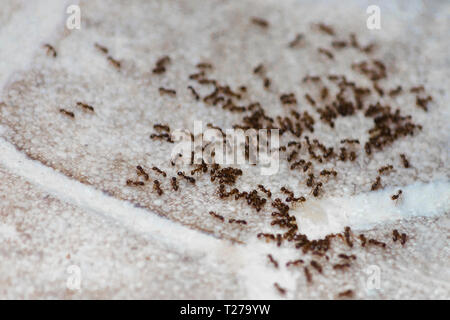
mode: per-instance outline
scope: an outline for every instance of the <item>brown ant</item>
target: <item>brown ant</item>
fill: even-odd
[[[379,247],[385,248],[386,246],[386,244],[380,241],[373,239],[369,239],[368,243],[376,246],[381,246]]]
[[[152,181],[154,182],[153,188],[158,194],[160,197],[163,193],[163,190],[161,189],[160,182],[157,180]]]
[[[402,190],[398,190],[397,193],[397,194],[392,195],[391,198],[393,200],[398,200],[402,193]]]
[[[323,184],[321,183],[323,182],[318,182],[320,183],[317,183],[313,191],[313,193],[314,197],[318,197],[319,195],[320,190]]]
[[[189,182],[193,184],[195,184],[195,179],[192,177],[185,175],[185,173],[180,171],[181,172],[177,172],[178,176],[180,176],[187,180]]]
[[[351,265],[348,263],[345,263],[341,264],[335,264],[333,267],[334,270],[343,270],[350,267]]]
[[[308,94],[305,94],[305,97],[308,102],[313,106],[317,105],[316,104],[315,100]]]
[[[339,142],[341,143],[356,144],[360,144],[359,140],[357,139],[344,139]]]
[[[335,34],[335,33],[334,29],[330,26],[326,25],[322,23],[320,23],[316,26],[318,26],[319,30],[326,34],[331,35],[329,36],[334,36]]]
[[[319,273],[322,273],[322,267],[317,261],[313,260],[310,263],[312,267],[316,269]]]
[[[57,57],[57,53],[54,47],[49,44],[44,44],[43,47],[47,49],[47,54],[53,56],[51,57],[55,58]]]
[[[212,64],[208,63],[204,63],[205,62],[201,63],[198,63],[196,66],[197,68],[202,69],[211,69],[213,68]]]
[[[224,217],[218,214],[213,211],[210,211],[209,214],[215,218],[221,220],[222,222],[224,221]]]
[[[229,219],[229,221],[228,221],[230,224],[233,223],[246,225],[247,223],[247,221],[243,220]]]
[[[376,181],[372,184],[371,189],[373,191],[378,190],[381,186],[381,178],[379,175],[376,179]]]
[[[171,60],[169,56],[165,56],[161,58],[156,62],[156,65],[154,69],[153,68],[153,73],[158,74],[164,73],[166,70],[166,66]]]
[[[271,198],[272,193],[271,192],[271,191],[267,189],[262,185],[260,185],[262,184],[258,185],[258,187],[262,192],[266,193],[269,198]]]
[[[302,264],[305,262],[301,259],[300,259],[293,261],[289,261],[286,263],[286,267],[289,267],[291,265],[296,266],[300,264]]]
[[[345,297],[350,298],[354,296],[354,294],[353,290],[349,290],[351,289],[344,291],[338,294],[338,297],[342,297],[341,298]]]
[[[108,55],[107,59],[116,69],[120,69],[121,67],[121,62],[117,60],[116,61],[113,57],[109,56]]]
[[[138,166],[136,166],[137,173],[138,175],[142,175],[147,182],[149,180],[149,176],[145,171],[139,164]]]
[[[75,114],[73,112],[65,110],[66,109],[60,109],[59,111],[63,114],[72,118],[75,118]]]
[[[199,94],[196,91],[192,86],[188,86],[188,88],[191,92],[193,95],[196,101],[197,99],[197,102],[200,98]]]
[[[326,56],[330,59],[333,60],[334,58],[334,56],[330,51],[323,48],[318,48],[318,52],[325,55]]]
[[[344,254],[339,254],[338,257],[346,260],[356,260],[356,256],[354,255],[349,255],[351,256]]]
[[[162,95],[167,95],[174,96],[176,95],[176,91],[172,89],[168,89],[161,87],[159,89],[159,93]]]
[[[306,279],[308,283],[312,283],[313,279],[311,274],[307,266],[304,267],[304,271],[306,278]]]
[[[403,87],[399,86],[395,89],[393,89],[389,91],[389,95],[392,97],[393,97],[401,93],[402,92],[402,88]]]
[[[86,110],[88,110],[94,112],[94,108],[91,106],[85,103],[79,102],[77,102],[76,105]]]
[[[290,42],[289,43],[289,48],[294,48],[299,46],[303,38],[303,35],[301,34],[297,34],[294,39]]]
[[[268,28],[269,26],[269,22],[261,18],[255,17],[254,16],[251,20],[252,23],[260,27],[264,28]]]
[[[286,293],[286,289],[282,288],[278,283],[274,283],[275,288],[276,288],[281,295],[285,295]]]
[[[410,166],[409,162],[405,155],[406,154],[400,154],[401,159],[404,167],[407,168],[411,167]]]
[[[145,184],[144,182],[140,181],[133,181],[129,179],[126,181],[126,185],[129,186],[144,186]]]
[[[105,47],[97,43],[94,44],[95,48],[96,48],[104,54],[108,54],[109,50]]]
[[[387,173],[385,172],[389,171],[393,169],[393,166],[391,165],[387,165],[378,169],[378,173],[380,174]]]
[[[267,256],[269,260],[275,267],[276,268],[280,267],[279,266],[278,262],[275,260],[271,254],[268,254]]]
[[[177,177],[172,177],[171,180],[171,184],[174,191],[178,191],[179,188],[177,179],[175,178]]]
[[[360,233],[359,238],[361,241],[361,246],[364,247],[365,247],[365,246],[367,242],[367,238],[362,234],[361,235]]]
[[[170,132],[170,127],[166,125],[158,124],[156,124],[152,127],[155,127],[153,128],[159,132],[163,131]]]
[[[167,173],[161,170],[157,167],[156,166],[152,168],[152,170],[160,174],[164,177],[168,176],[165,174]]]

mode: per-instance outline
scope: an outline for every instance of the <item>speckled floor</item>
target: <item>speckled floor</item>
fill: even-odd
[[[450,299],[449,220],[450,206],[449,129],[449,43],[450,5],[444,1],[374,1],[300,1],[80,1],[82,23],[80,31],[64,29],[67,2],[61,1],[6,1],[0,10],[0,239],[0,284],[0,298],[35,298],[260,299],[332,299],[349,289],[355,299]],[[354,161],[314,162],[314,173],[333,168],[339,175],[325,180],[320,196],[314,198],[306,184],[307,173],[290,171],[289,154],[281,154],[279,171],[273,176],[260,176],[258,167],[246,166],[234,186],[249,192],[260,183],[274,192],[260,212],[240,201],[218,199],[217,186],[206,176],[195,174],[195,186],[178,177],[179,190],[173,191],[170,178],[194,168],[170,164],[171,143],[149,139],[157,123],[191,130],[196,119],[225,129],[242,122],[243,115],[197,100],[187,87],[191,84],[202,98],[214,87],[203,86],[189,78],[200,61],[213,64],[207,76],[234,90],[246,85],[239,104],[261,103],[268,117],[287,116],[291,110],[310,113],[315,120],[314,131],[302,134],[339,150],[343,138],[361,139]],[[369,59],[380,59],[386,66],[388,77],[378,82],[386,93],[380,94],[374,87],[365,104],[380,102],[409,116],[423,128],[367,156],[362,145],[368,138],[372,121],[359,112],[349,117],[337,117],[334,128],[320,119],[318,107],[328,103],[313,84],[303,81],[304,76],[341,74],[364,88],[373,83],[351,65]],[[286,241],[281,246],[256,238],[259,232],[281,233],[281,229],[272,225],[270,200],[283,197],[282,186],[308,198],[305,204],[292,205],[290,213],[297,219],[299,231],[314,239],[352,227],[351,248],[344,237],[334,239],[325,255],[305,253]],[[142,165],[153,180],[160,179],[163,194],[159,196],[152,182],[140,187],[126,186],[127,179],[137,180],[136,165]],[[334,49],[330,40],[347,40],[352,32],[363,46],[375,42],[373,54],[350,48]],[[366,8],[371,3],[381,7],[381,30],[366,29]],[[420,95],[433,96],[425,111],[416,105],[416,95],[408,90],[420,84],[426,88]],[[395,169],[382,177],[382,190],[370,191],[380,167],[391,163]],[[252,71],[261,62],[272,85],[266,89],[261,78]],[[160,75],[152,72],[159,58],[169,55],[167,70]],[[283,105],[279,96],[294,92],[298,103],[294,106]],[[394,228],[408,235],[406,244],[391,240]],[[385,243],[386,248],[371,244],[363,246],[359,234]],[[322,22],[333,27],[335,35],[331,37],[316,26]],[[160,87],[176,90],[176,95],[160,95]],[[399,201],[389,199],[399,188],[404,191]],[[401,84],[403,92],[397,96],[387,93]],[[334,57],[318,53],[317,48],[329,48]],[[406,154],[411,166],[406,169],[399,155]],[[300,34],[304,35],[293,49],[288,44]],[[268,26],[252,22],[252,17],[264,18]],[[303,96],[308,92],[319,105],[314,106]],[[302,258],[303,263],[287,267],[286,262]],[[154,165],[167,173],[167,178],[151,169]],[[224,217],[225,223],[207,213],[213,211]],[[246,224],[227,223],[228,219],[245,220]],[[297,138],[282,136],[281,145]],[[42,45],[52,44],[56,57]],[[91,111],[76,102],[83,102],[95,108]],[[308,268],[313,280],[308,281],[304,269]],[[309,156],[304,146],[298,157]],[[375,275],[379,285],[369,287]],[[347,261],[341,254],[356,256]],[[287,291],[276,290],[275,283]],[[334,84],[324,80],[328,89]]]

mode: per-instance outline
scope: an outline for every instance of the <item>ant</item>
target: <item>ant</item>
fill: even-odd
[[[393,166],[391,165],[386,165],[386,166],[379,168],[378,171],[379,174],[382,174],[393,169]]]
[[[208,63],[198,63],[196,66],[197,68],[202,69],[211,69],[213,68],[212,64]]]
[[[191,86],[188,86],[188,88],[192,93],[196,101],[197,99],[197,102],[200,98],[199,94],[197,93],[195,89]]]
[[[94,108],[91,106],[85,103],[79,102],[77,102],[76,105],[83,108],[83,109],[88,110],[94,112]]]
[[[169,56],[165,56],[161,58],[156,62],[156,65],[154,69],[153,68],[153,73],[158,74],[164,73],[166,70],[166,66],[171,60]]]
[[[313,192],[314,197],[318,197],[320,190],[323,185],[322,182],[321,182],[317,183],[317,184],[314,189]]]
[[[278,283],[274,283],[275,288],[278,290],[281,295],[285,295],[286,293],[286,289],[282,288]]]
[[[344,139],[339,142],[341,143],[356,144],[360,144],[359,140],[357,139]]]
[[[291,265],[296,266],[300,264],[302,264],[305,262],[301,259],[300,259],[293,261],[289,261],[286,263],[286,267],[289,267]]]
[[[156,192],[157,190],[157,192],[160,197],[163,193],[163,191],[160,186],[160,182],[158,180],[154,180],[154,184],[153,188]]]
[[[360,233],[359,238],[361,241],[361,246],[364,247],[365,247],[365,246],[367,242],[367,238],[362,234],[361,235]]]
[[[402,191],[400,188],[397,192],[397,194],[392,195],[391,198],[392,200],[396,200],[397,201],[400,197],[402,193]]]
[[[302,35],[304,34],[297,34],[294,39],[290,42],[288,46],[290,47],[288,48],[294,48],[299,46],[304,36]]]
[[[188,181],[193,184],[195,184],[195,179],[193,177],[187,176],[186,177],[185,173],[180,171],[181,172],[177,172],[178,176],[180,176],[187,180]]]
[[[66,109],[60,109],[59,111],[63,114],[72,118],[75,118],[75,114],[73,112],[65,110]]]
[[[336,270],[343,270],[350,267],[351,265],[348,263],[344,263],[342,264],[337,264],[333,266],[333,269]]]
[[[280,267],[279,266],[278,262],[275,260],[271,254],[268,254],[267,256],[269,260],[275,267],[276,268]]]
[[[233,223],[246,225],[247,223],[247,221],[243,220],[229,219],[229,221],[228,221],[230,224]]]
[[[107,59],[116,69],[120,69],[121,67],[121,62],[117,60],[116,60],[110,56],[108,56]]]
[[[179,187],[176,177],[172,177],[171,180],[171,184],[174,191],[178,191]]]
[[[381,178],[379,175],[376,179],[376,181],[372,184],[371,189],[373,191],[378,190],[381,186]]]
[[[310,263],[312,267],[316,269],[319,273],[322,273],[322,267],[317,261],[313,260]]]
[[[109,50],[105,47],[97,43],[94,44],[95,48],[96,48],[104,54],[108,54]]]
[[[126,185],[129,186],[144,186],[145,184],[144,182],[140,181],[133,181],[129,179],[126,181]]]
[[[317,105],[316,104],[315,100],[308,94],[305,94],[305,97],[308,102],[313,106]]]
[[[353,290],[349,290],[351,289],[344,291],[338,294],[338,297],[346,297],[350,298],[354,296],[354,294]]]
[[[144,176],[144,178],[147,182],[149,180],[149,176],[145,171],[139,164],[137,167],[136,165],[137,174],[140,175]]]
[[[334,29],[330,26],[326,25],[322,23],[319,23],[318,26],[319,30],[331,36],[334,36],[335,34],[335,33]]]
[[[411,167],[410,166],[409,162],[405,155],[406,154],[400,154],[401,159],[404,167],[407,168]]]
[[[271,192],[271,191],[267,189],[262,185],[260,185],[262,184],[258,185],[258,187],[262,192],[266,193],[269,198],[271,198],[272,193]]]
[[[166,172],[165,172],[161,170],[157,167],[156,166],[152,168],[152,170],[160,174],[164,177],[168,176],[167,175]]]
[[[158,124],[156,124],[152,127],[155,127],[153,128],[159,132],[163,131],[170,132],[170,127],[166,125]]]
[[[380,241],[373,239],[369,239],[368,243],[374,245],[379,246],[383,248],[386,248],[386,244]]]
[[[338,257],[346,260],[356,260],[356,256],[354,255],[349,255],[351,256],[344,254],[339,254]]]
[[[216,218],[222,221],[222,222],[224,221],[224,217],[218,214],[213,211],[210,211],[209,214],[215,218]]]
[[[311,274],[307,266],[304,267],[304,271],[306,278],[306,279],[308,283],[312,283],[313,279]]]
[[[261,18],[255,17],[254,16],[251,20],[252,23],[259,26],[260,27],[264,28],[268,28],[269,26],[269,25],[268,21],[265,20]]]
[[[43,47],[47,49],[47,54],[53,56],[51,57],[55,58],[57,57],[57,53],[54,47],[49,44],[44,44]]]
[[[161,87],[160,86],[159,91],[160,95],[169,95],[174,96],[176,95],[176,91],[172,89],[168,89]]]
[[[333,60],[334,58],[334,56],[330,51],[323,48],[319,48],[318,51],[319,53],[323,54],[329,58],[329,59]]]

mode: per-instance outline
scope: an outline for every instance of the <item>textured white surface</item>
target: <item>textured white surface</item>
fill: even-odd
[[[8,0],[0,17],[0,84],[6,84],[0,103],[1,123],[0,159],[2,180],[0,237],[9,245],[2,247],[0,295],[9,298],[278,298],[273,282],[288,289],[287,298],[335,298],[337,293],[349,288],[355,289],[357,298],[449,298],[449,259],[448,244],[449,184],[448,75],[447,38],[449,6],[443,1],[424,6],[418,1],[404,7],[381,3],[383,30],[373,35],[365,29],[365,5],[358,2],[339,7],[336,2],[258,1],[122,2],[82,1],[83,26],[81,31],[63,32],[64,4],[58,1],[36,1],[17,4]],[[196,186],[161,200],[148,190],[135,191],[124,187],[124,181],[133,175],[136,164],[157,165],[174,175],[167,164],[170,146],[147,140],[155,122],[169,123],[172,128],[190,127],[196,118],[228,128],[240,118],[194,102],[186,86],[186,79],[198,61],[212,61],[215,67],[212,75],[229,84],[245,84],[250,87],[248,101],[258,100],[276,109],[280,92],[295,92],[299,100],[309,89],[300,86],[305,74],[344,73],[360,83],[365,79],[349,72],[349,63],[361,58],[353,53],[342,54],[335,65],[328,65],[310,49],[290,51],[284,47],[299,32],[310,32],[310,23],[319,21],[330,23],[341,33],[356,32],[363,43],[375,39],[381,43],[378,54],[386,60],[394,76],[382,84],[390,89],[401,83],[407,87],[423,83],[434,99],[430,112],[425,113],[415,107],[411,96],[386,101],[410,114],[425,127],[421,135],[401,141],[369,160],[361,155],[354,166],[336,162],[336,168],[347,174],[326,191],[326,197],[309,202],[295,210],[302,231],[313,237],[341,231],[346,224],[359,231],[375,228],[369,232],[379,239],[389,239],[393,228],[409,233],[410,239],[405,247],[387,240],[388,250],[352,248],[358,259],[349,273],[335,271],[324,261],[324,275],[314,274],[314,284],[306,285],[302,269],[273,268],[266,260],[270,252],[283,264],[301,255],[298,250],[267,244],[255,238],[256,232],[269,231],[270,219],[237,202],[221,202],[214,196],[215,188],[199,178]],[[364,139],[365,119],[340,119],[336,124],[338,137],[319,121],[316,125],[316,136],[329,145],[349,136]],[[274,190],[284,185],[290,185],[298,195],[310,192],[283,165],[278,176],[263,178],[251,171],[238,184],[243,190],[261,182]],[[397,164],[395,172],[383,179],[386,189],[368,194],[378,167],[387,163]],[[69,264],[80,265],[83,275],[82,292],[73,292],[65,288]],[[381,290],[365,291],[365,269],[374,263],[382,270]],[[213,209],[227,217],[246,219],[250,224],[244,228],[220,225],[206,213]],[[260,61],[267,65],[274,84],[268,93],[251,71]],[[93,45],[96,41],[106,46],[114,57],[122,61],[122,71],[116,72]],[[164,54],[170,54],[173,62],[165,75],[160,77],[151,74],[155,61]],[[265,33],[249,23],[250,16],[263,16],[272,26]],[[95,106],[94,116],[73,108],[80,99]],[[178,89],[176,98],[160,97],[157,89],[160,85]],[[58,53],[57,59],[49,58],[42,47],[43,42],[52,42]],[[413,169],[400,169],[398,154],[407,152]],[[308,45],[326,45],[326,37],[307,34]],[[347,249],[338,242],[329,253],[331,261]],[[394,204],[388,197],[401,187],[405,198]],[[75,120],[67,119],[57,111],[61,107],[75,111]],[[26,33],[23,49],[16,39]],[[230,238],[244,242],[237,245],[221,238]],[[32,13],[31,23],[22,23]],[[171,219],[156,216],[155,212]]]

